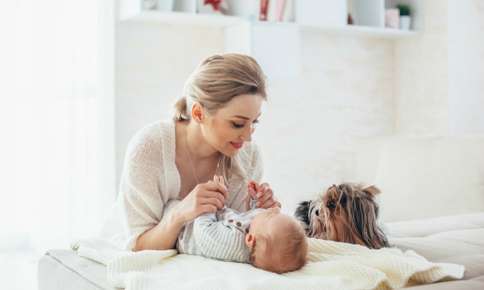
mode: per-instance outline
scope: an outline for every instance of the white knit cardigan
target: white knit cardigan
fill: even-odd
[[[118,197],[101,230],[101,237],[107,240],[122,249],[132,250],[139,235],[157,225],[169,210],[168,203],[173,204],[179,199],[181,179],[175,163],[176,143],[175,122],[170,120],[156,122],[145,127],[135,134],[129,143],[125,158]],[[250,180],[261,181],[263,167],[260,154],[255,145],[248,142],[232,159],[232,165],[228,182],[229,198],[225,201],[228,207],[241,211],[246,211],[244,200],[247,194],[247,185]]]

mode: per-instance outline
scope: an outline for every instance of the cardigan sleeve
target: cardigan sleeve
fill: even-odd
[[[161,135],[159,132],[160,126],[151,125],[138,132],[130,141],[126,153],[120,185],[119,192],[111,220],[112,225],[119,225],[109,229],[109,220],[104,227],[104,232],[111,232],[108,236],[117,246],[123,249],[130,250],[134,248],[137,239],[141,234],[157,225],[161,219],[166,201],[161,191],[162,186],[160,183],[163,173],[161,142]]]

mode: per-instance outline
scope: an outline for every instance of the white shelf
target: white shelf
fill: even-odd
[[[152,11],[143,11],[139,14],[127,19],[121,21],[124,22],[148,22],[173,25],[183,25],[207,27],[217,27],[222,28],[234,25],[240,25],[248,21],[240,17],[232,16],[205,14],[199,14],[183,12],[166,12],[156,11]]]
[[[396,29],[374,27],[368,26],[346,25],[347,26],[335,27],[327,27],[305,26],[301,26],[300,29],[307,31],[318,31],[331,34],[352,35],[373,38],[398,39],[412,37],[418,35],[418,31],[412,31]]]
[[[171,25],[183,25],[203,27],[222,28],[238,25],[268,26],[287,27],[290,29],[296,27],[301,30],[312,31],[320,31],[325,33],[351,35],[380,38],[396,39],[415,36],[418,32],[395,29],[382,28],[367,26],[348,25],[342,26],[317,26],[303,25],[292,22],[251,22],[246,19],[234,16],[204,14],[200,14],[181,12],[144,11],[135,16],[122,21],[123,22],[140,22],[157,23]]]

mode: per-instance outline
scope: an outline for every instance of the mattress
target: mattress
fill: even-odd
[[[89,290],[114,289],[107,284],[106,277],[106,267],[103,265],[94,261],[79,257],[76,252],[70,250],[57,249],[50,250],[40,259],[38,267],[38,290],[55,290],[59,289],[70,290]]]
[[[452,281],[411,287],[406,289],[424,290],[439,289],[484,289],[484,213],[480,213],[393,223],[386,224],[390,242],[394,246],[403,249],[412,249],[432,262],[445,262],[461,264],[466,268],[464,279],[459,281]],[[87,259],[78,257],[74,251],[58,249],[48,251],[39,262],[39,290],[64,290],[68,289],[72,290],[111,289],[106,280],[106,270],[104,265]]]

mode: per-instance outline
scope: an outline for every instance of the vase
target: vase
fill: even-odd
[[[405,30],[410,30],[411,24],[411,17],[409,16],[400,16],[400,29]]]

